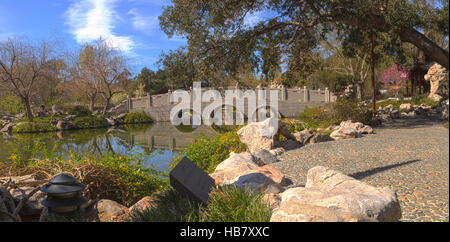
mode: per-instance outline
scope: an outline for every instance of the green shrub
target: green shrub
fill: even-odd
[[[367,106],[361,103],[357,99],[349,98],[340,98],[335,102],[326,104],[322,107],[307,107],[299,116],[300,120],[304,122],[307,129],[308,128],[314,129],[321,128],[326,128],[334,124],[338,124],[343,121],[347,120],[351,120],[354,122],[361,122],[366,124],[370,124],[372,119],[372,114],[371,109]]]
[[[76,115],[78,117],[90,116],[91,115],[91,111],[87,108],[83,106],[79,105],[75,106],[73,106],[66,109],[67,113],[71,115]]]
[[[82,129],[87,128],[94,128],[107,127],[108,125],[108,123],[104,117],[95,115],[92,115],[90,116],[76,117],[73,122],[77,127],[78,128]]]
[[[124,119],[124,121],[126,124],[130,124],[147,123],[152,122],[152,119],[143,111],[138,111],[136,112],[132,112],[128,113]]]
[[[12,96],[0,97],[0,115],[5,114],[10,115],[14,115],[19,113],[24,112],[24,107],[22,102],[20,98],[10,95]]]
[[[228,158],[230,153],[233,152],[237,153],[246,151],[246,146],[240,141],[238,136],[236,132],[228,132],[211,138],[201,137],[195,142],[191,144],[184,150],[183,154],[177,157],[171,161],[171,168],[175,167],[184,155],[195,163],[199,167],[208,173],[212,173],[220,162]]]
[[[198,205],[191,202],[171,189],[163,193],[156,195],[156,207],[134,214],[133,221],[154,222],[269,222],[272,214],[269,204],[263,200],[263,193],[256,193],[249,189],[243,189],[231,186],[229,187],[222,187],[211,192],[209,200],[207,205]]]
[[[49,123],[45,122],[24,122],[23,124],[16,126],[13,130],[13,132],[18,133],[27,133],[46,132],[57,131],[57,128]]]

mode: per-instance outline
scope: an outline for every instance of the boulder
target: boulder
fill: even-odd
[[[11,122],[7,123],[2,127],[4,128],[0,129],[0,132],[7,133],[11,132],[12,130],[16,125],[15,123]]]
[[[404,103],[400,105],[399,108],[400,110],[405,111],[410,111],[412,109],[412,105],[409,103]]]
[[[100,199],[95,205],[96,212],[98,213],[98,217],[101,222],[104,222],[115,221],[119,218],[124,216],[128,214],[128,208],[114,201],[106,199]]]
[[[280,147],[284,149],[285,150],[291,150],[296,149],[301,147],[302,145],[296,141],[292,140],[288,139],[290,140],[279,141],[275,143],[277,147]]]
[[[333,207],[340,211],[347,213],[360,220],[370,219],[374,219],[378,221],[398,221],[401,217],[401,208],[395,192],[386,187],[380,188],[374,187],[348,176],[342,174],[326,167],[319,166],[313,168],[308,171],[305,189],[314,189],[314,191],[319,191],[323,194],[323,198],[311,200],[312,204],[328,207]]]
[[[245,152],[240,154],[232,153],[228,159],[219,164],[214,172],[210,175],[215,181],[217,185],[235,185],[241,187],[245,187],[260,191],[267,189],[269,185],[275,184],[280,186],[286,183],[284,174],[272,166],[266,165],[259,167],[253,160],[253,156],[249,153]]]
[[[106,120],[109,126],[115,126],[116,124],[115,120],[112,118],[106,118]]]
[[[310,138],[310,142],[311,144],[315,143],[319,143],[324,142],[331,141],[333,140],[329,135],[320,133],[317,132],[312,138],[311,140]]]
[[[281,198],[279,194],[267,193],[263,196],[263,201],[264,201],[269,204],[269,205],[272,210],[272,211],[277,210],[280,204],[281,200]]]
[[[351,138],[357,138],[361,137],[361,133],[356,130],[352,128],[348,128],[344,127],[332,132],[329,136],[335,140]]]
[[[134,214],[146,211],[146,210],[151,209],[156,207],[155,199],[154,198],[150,196],[146,196],[133,205],[128,209],[130,214]]]
[[[374,133],[373,128],[360,122],[353,122],[350,120],[346,120],[348,121],[342,121],[340,124],[339,128],[331,133],[330,137],[336,140],[339,139],[353,138],[357,138],[361,137],[361,134],[370,134]]]
[[[69,121],[67,120],[59,120],[56,125],[57,129],[62,131],[65,130],[69,130],[74,129],[77,127]]]
[[[448,94],[448,71],[442,66],[438,64],[433,64],[435,65],[431,66],[427,73],[424,77],[424,79],[430,82],[430,92],[428,97],[433,100],[438,101],[442,98],[442,95]]]
[[[278,160],[275,155],[270,152],[266,150],[260,150],[256,152],[253,155],[255,159],[256,164],[260,165],[261,166],[271,164],[277,162],[278,162]]]
[[[253,153],[259,150],[270,150],[276,147],[276,143],[279,139],[280,134],[290,140],[296,140],[295,136],[290,133],[286,126],[284,122],[278,120],[278,128],[271,136],[267,134],[275,128],[270,125],[271,118],[269,118],[263,121],[251,123],[243,127],[237,131],[238,136],[239,134],[240,141],[247,145],[248,150]]]
[[[247,152],[241,153],[237,153],[231,152],[230,157],[219,164],[211,175],[216,181],[216,183],[229,183],[241,174],[245,173],[258,167],[258,165],[254,162],[255,160],[251,154]]]
[[[286,201],[273,201],[274,206],[277,206],[270,220],[272,222],[348,222],[359,221],[355,218],[352,218],[350,215],[342,214],[330,208],[325,207],[306,204],[298,202],[298,200],[291,199]]]
[[[359,130],[360,133],[363,134],[373,134],[374,132],[373,128],[371,126],[367,125],[366,125],[360,129]]]
[[[315,131],[308,128],[294,134],[294,136],[298,142],[304,145],[308,144],[311,138],[313,138],[316,133]]]
[[[275,136],[263,136],[261,132],[264,129],[269,129],[270,127],[269,118],[264,121],[258,122],[248,124],[237,131],[240,141],[247,145],[248,150],[252,153],[262,149],[269,150],[275,147]]]
[[[234,179],[229,181],[227,185],[234,185],[243,188],[251,188],[257,191],[266,191],[270,185],[278,185],[280,186],[285,185],[285,177],[283,173],[277,169],[271,166],[267,165],[266,166],[258,167],[255,169],[241,174]]]
[[[280,155],[285,152],[285,149],[281,147],[277,147],[277,148],[270,150],[269,151],[270,153],[276,156]]]
[[[25,204],[25,206],[21,209],[20,214],[20,215],[24,216],[28,216],[39,215],[44,207],[41,203],[46,197],[45,193],[41,192],[42,191],[37,191],[36,193],[31,196]],[[16,203],[19,203],[21,199],[27,196],[31,191],[35,189],[35,187],[31,187],[25,186],[27,187],[14,188],[10,190],[10,193],[14,199]]]

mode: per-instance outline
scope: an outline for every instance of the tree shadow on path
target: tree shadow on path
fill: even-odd
[[[398,167],[405,165],[406,165],[420,161],[422,160],[418,159],[414,159],[416,160],[412,160],[404,162],[386,166],[382,167],[379,167],[364,171],[351,174],[349,176],[359,180],[364,178],[375,174],[381,172]]]

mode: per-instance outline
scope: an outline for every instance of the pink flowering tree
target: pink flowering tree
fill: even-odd
[[[392,66],[382,72],[380,76],[379,80],[385,88],[386,88],[390,91],[395,93],[396,96],[398,96],[399,90],[405,86],[409,80],[410,76],[409,70],[403,69],[400,65],[394,64]]]

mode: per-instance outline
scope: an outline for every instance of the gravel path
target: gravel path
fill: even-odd
[[[393,124],[375,129],[375,134],[369,135],[356,139],[350,139],[307,145],[297,149],[287,151],[279,156],[280,162],[271,165],[278,168],[293,182],[292,186],[305,186],[307,170],[318,165],[330,167],[374,186],[387,186],[392,190],[396,191],[402,208],[402,221],[449,221],[449,130],[444,127],[442,122],[426,119],[415,118],[407,120],[398,120]]]

